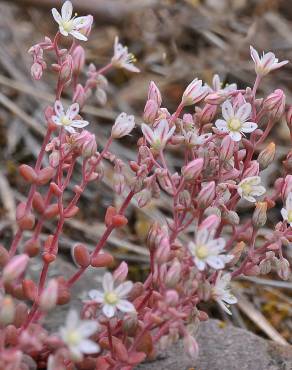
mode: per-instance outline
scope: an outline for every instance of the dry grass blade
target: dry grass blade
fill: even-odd
[[[289,344],[279,333],[267,320],[260,311],[255,308],[253,304],[248,301],[245,297],[239,294],[237,294],[238,304],[239,309],[258,327],[273,341],[283,345],[287,345]]]

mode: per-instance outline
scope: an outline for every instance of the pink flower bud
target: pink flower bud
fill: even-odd
[[[200,229],[204,229],[208,230],[209,233],[216,230],[220,223],[220,217],[214,214],[213,214],[209,216],[199,225]]]
[[[165,281],[166,286],[169,288],[175,288],[179,281],[180,281],[181,273],[182,268],[180,262],[179,263],[178,259],[175,259],[172,264],[170,268],[168,270],[166,274]]]
[[[71,80],[73,71],[73,61],[71,55],[67,55],[66,59],[65,60],[62,64],[59,73],[59,83],[63,84],[63,85],[67,83]]]
[[[77,264],[82,267],[88,267],[91,261],[90,260],[90,256],[89,252],[87,248],[84,244],[78,243],[80,244],[76,244],[73,248],[73,253],[74,259],[76,263]]]
[[[127,263],[123,261],[119,266],[114,272],[113,275],[113,279],[114,277],[115,282],[120,283],[124,282],[126,280],[128,273],[128,267]]]
[[[29,183],[33,183],[36,181],[37,177],[37,175],[34,169],[31,167],[25,164],[23,164],[19,166],[19,172],[22,177]]]
[[[281,89],[277,89],[265,99],[263,103],[263,106],[274,119],[279,120],[283,114],[285,109],[285,105],[286,99],[284,92]]]
[[[76,145],[80,150],[83,157],[90,157],[96,154],[97,149],[96,138],[95,140],[95,135],[86,130],[84,130],[80,133],[76,133],[72,135],[74,141]]]
[[[31,69],[31,75],[34,80],[40,80],[41,78],[43,73],[43,69],[41,64],[37,62],[36,62],[32,64]]]
[[[165,298],[164,302],[169,306],[174,306],[178,303],[179,299],[179,296],[176,290],[168,290],[166,293],[164,298]]]
[[[161,241],[156,251],[156,255],[155,261],[159,264],[163,264],[168,261],[170,254],[170,248],[169,241],[167,237],[164,237]]]
[[[150,124],[154,123],[155,120],[157,116],[158,110],[159,107],[158,107],[157,103],[153,100],[147,100],[144,110],[143,118],[145,122]]]
[[[286,121],[289,128],[292,128],[292,106],[289,106],[287,111],[286,114]]]
[[[81,109],[84,105],[86,97],[85,94],[83,86],[80,84],[78,84],[75,89],[73,99],[73,103],[78,103],[80,108]]]
[[[264,226],[267,220],[267,206],[268,206],[267,202],[257,202],[256,205],[252,218],[252,222],[254,227],[259,228]]]
[[[219,105],[223,103],[227,98],[228,95],[223,93],[217,92],[216,93],[208,94],[204,100],[207,103],[213,105]]]
[[[192,105],[198,102],[203,99],[206,95],[208,91],[208,87],[204,86],[202,86],[202,80],[194,79],[187,87],[183,93],[182,102],[184,106],[191,105]]]
[[[203,186],[199,193],[197,197],[197,201],[200,208],[206,208],[211,205],[215,197],[215,183],[216,182],[212,181]]]
[[[26,268],[29,260],[29,257],[25,254],[21,254],[12,258],[4,268],[3,271],[3,280],[5,283],[14,281],[22,275]]]
[[[268,143],[267,147],[260,152],[258,157],[257,160],[259,164],[261,170],[262,170],[268,167],[273,161],[275,157],[275,149],[276,147],[274,143],[273,142],[269,144]]]
[[[159,109],[160,105],[161,107],[162,99],[160,91],[157,86],[152,80],[149,85],[148,94],[148,100],[151,100],[155,102]]]
[[[111,133],[112,138],[117,139],[125,136],[129,134],[133,129],[135,125],[134,115],[128,115],[125,113],[121,113],[117,118],[114,125],[113,125]]]
[[[82,70],[84,66],[85,62],[85,53],[84,48],[80,45],[78,45],[73,51],[72,55],[73,67],[73,73],[75,74],[79,74]]]
[[[276,269],[278,274],[281,279],[286,280],[289,278],[291,272],[290,270],[290,266],[288,260],[284,258],[282,258],[277,262]]]
[[[254,176],[258,176],[259,172],[259,164],[256,160],[252,160],[254,161],[251,161],[248,167],[244,172],[242,178],[245,178]]]
[[[150,190],[146,188],[147,189],[144,189],[138,193],[137,193],[135,197],[137,201],[138,205],[138,207],[142,208],[146,206],[151,200],[152,198],[152,194]]]
[[[232,157],[234,153],[234,147],[235,143],[228,134],[222,139],[221,143],[219,155],[221,161],[226,162],[224,161],[229,161]]]
[[[203,168],[204,162],[203,158],[199,158],[195,159],[182,168],[182,174],[185,180],[187,181],[191,181],[197,178],[201,173]]]
[[[186,353],[192,360],[196,360],[198,356],[199,352],[199,348],[197,342],[194,337],[189,334],[186,334],[184,338],[184,348]]]
[[[212,122],[216,114],[217,108],[217,106],[216,105],[206,104],[204,108],[198,114],[198,118],[200,123],[202,124],[206,124]]]
[[[287,175],[284,180],[284,182],[282,186],[281,195],[283,200],[286,200],[287,197],[290,192],[292,192],[292,175]]]
[[[86,20],[83,27],[78,30],[81,33],[88,38],[90,34],[93,22],[93,16],[91,15],[87,15],[86,18]]]
[[[56,306],[58,295],[58,284],[57,280],[53,279],[51,279],[48,284],[47,286],[43,291],[40,297],[40,301],[39,304],[42,310],[47,311],[51,310],[52,309]]]

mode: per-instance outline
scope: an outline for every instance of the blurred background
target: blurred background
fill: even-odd
[[[90,130],[98,135],[98,145],[102,146],[116,116],[122,111],[135,115],[140,124],[150,79],[154,80],[162,91],[163,105],[173,112],[178,104],[185,87],[196,76],[211,84],[213,74],[217,72],[225,83],[237,83],[240,88],[252,85],[255,77],[254,68],[249,53],[249,46],[253,45],[259,51],[273,51],[280,60],[292,60],[292,2],[288,0],[84,0],[71,1],[80,15],[92,14],[95,21],[89,40],[84,46],[87,52],[87,63],[93,62],[98,67],[105,65],[112,56],[115,35],[136,55],[141,74],[132,74],[115,70],[108,73],[107,103],[101,107],[94,95],[84,110],[84,117],[91,121]],[[43,109],[54,101],[55,76],[48,69],[41,81],[33,82],[30,75],[31,57],[27,52],[31,45],[42,40],[44,36],[53,37],[58,28],[49,11],[53,7],[61,8],[62,0],[8,0],[0,2],[0,238],[8,246],[15,226],[15,206],[27,193],[27,187],[18,176],[17,167],[22,162],[33,163],[38,153],[44,131]],[[212,315],[233,323],[280,342],[292,342],[292,281],[283,282],[273,275],[268,280],[261,277],[236,282],[234,287],[239,300],[238,306],[233,309],[233,318],[228,318],[214,305],[207,308]],[[116,265],[125,258],[130,264],[131,278],[135,280],[144,277],[148,269],[148,252],[145,246],[145,236],[154,219],[163,220],[169,215],[170,203],[168,197],[164,195],[142,211],[131,205],[128,214],[130,221],[128,226],[111,237],[107,247],[116,257]],[[97,186],[89,185],[80,204],[81,209],[77,217],[67,223],[60,244],[62,254],[67,262],[71,263],[70,250],[75,241],[85,242],[92,248],[103,231],[102,221],[106,207],[120,201],[114,197],[111,187],[113,170],[108,164],[105,168],[105,179]],[[273,130],[272,139],[277,145],[277,157],[274,164],[264,172],[266,184],[271,186],[281,170],[281,162],[291,147],[288,131],[284,122],[279,122]],[[265,96],[277,88],[283,89],[287,97],[287,102],[291,105],[292,79],[292,66],[288,65],[265,78],[258,93]],[[113,144],[113,150],[126,160],[135,158],[135,142],[137,135]],[[180,152],[169,153],[169,158],[174,168],[179,164]],[[279,212],[271,213],[268,225],[272,225],[280,219]],[[54,223],[47,223],[42,236],[44,240],[54,227]],[[74,182],[80,177],[80,168],[76,171]]]

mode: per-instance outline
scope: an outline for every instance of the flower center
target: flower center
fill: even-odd
[[[292,223],[292,210],[289,210],[288,213],[287,219],[289,223]]]
[[[67,338],[67,343],[71,345],[76,345],[80,342],[81,338],[81,337],[77,330],[70,330],[69,332],[68,330],[66,337],[67,337],[66,340]]]
[[[63,22],[62,25],[64,30],[69,33],[70,32],[73,30],[73,19],[71,19],[71,20]]]
[[[67,126],[71,125],[72,121],[67,117],[66,116],[62,117],[61,121],[62,125]]]
[[[205,259],[208,255],[208,249],[205,245],[201,245],[196,248],[196,256],[200,259]]]
[[[108,292],[110,293],[106,293],[104,299],[107,304],[114,305],[119,301],[119,298],[116,293],[112,292]]]
[[[252,186],[248,183],[243,184],[241,185],[243,193],[246,194],[250,194],[252,191]]]
[[[228,123],[228,126],[231,131],[238,131],[241,127],[241,123],[239,119],[235,118],[231,119]]]

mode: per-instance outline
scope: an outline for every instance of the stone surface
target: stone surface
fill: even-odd
[[[223,329],[218,320],[211,320],[201,324],[197,338],[200,349],[199,359],[194,363],[188,359],[184,352],[181,341],[168,350],[165,354],[155,361],[141,365],[136,369],[143,370],[187,370],[191,369],[198,370],[292,370],[292,346],[281,346],[257,336],[245,330],[230,326],[225,326]]]

